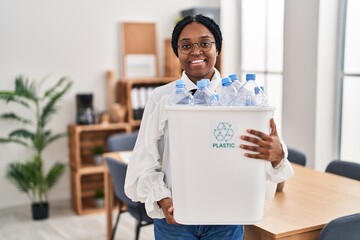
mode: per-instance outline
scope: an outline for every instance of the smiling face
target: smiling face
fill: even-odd
[[[182,68],[190,79],[196,84],[196,80],[197,81],[204,78],[211,79],[215,71],[214,67],[216,62],[216,58],[218,54],[215,44],[212,44],[210,50],[206,52],[201,51],[195,43],[191,52],[187,54],[185,54],[178,50],[180,64]],[[211,42],[215,42],[215,39],[213,35],[210,30],[200,23],[196,22],[192,22],[184,27],[179,36],[178,45],[185,42],[197,43],[201,42],[205,40],[210,40]]]

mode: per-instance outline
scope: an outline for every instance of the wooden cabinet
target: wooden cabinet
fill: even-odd
[[[68,127],[69,135],[69,155],[71,172],[70,175],[71,181],[72,205],[75,212],[79,215],[105,211],[105,207],[96,207],[94,196],[96,189],[101,189],[105,193],[105,188],[109,185],[108,170],[104,164],[96,165],[93,160],[93,150],[95,146],[102,146],[105,152],[107,151],[106,140],[110,135],[121,132],[131,132],[131,126],[126,123],[118,123],[114,124],[80,125],[71,125]]]
[[[141,104],[141,99],[146,102],[148,96],[150,91],[154,88],[168,83],[176,80],[176,77],[158,77],[160,78],[140,79],[126,79],[118,81],[117,86],[117,102],[119,102],[121,106],[125,107],[126,115],[126,120],[133,128],[137,128],[140,126],[142,114],[144,107],[145,103]],[[137,100],[137,103],[133,102]]]

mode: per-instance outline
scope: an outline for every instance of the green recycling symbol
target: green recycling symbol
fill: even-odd
[[[220,122],[214,130],[214,135],[217,141],[223,141],[227,142],[231,140],[234,135],[234,132],[232,128],[231,129],[231,124],[230,124],[226,122]]]

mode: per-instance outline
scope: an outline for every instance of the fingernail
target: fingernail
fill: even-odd
[[[239,138],[244,139],[245,139],[245,136],[242,136]]]

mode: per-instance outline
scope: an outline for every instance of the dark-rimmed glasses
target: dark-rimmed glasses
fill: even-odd
[[[196,44],[199,49],[203,52],[206,52],[210,50],[212,46],[213,43],[216,43],[208,39],[207,40],[203,40],[199,42],[193,43],[189,41],[186,41],[182,42],[177,46],[181,53],[185,54],[189,54],[193,49],[194,45]]]

